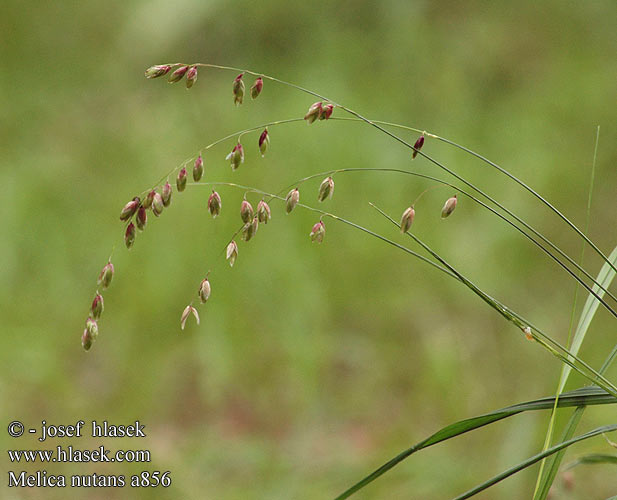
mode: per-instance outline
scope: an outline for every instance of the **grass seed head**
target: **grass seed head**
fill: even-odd
[[[151,190],[144,199],[142,203],[142,206],[147,209],[151,208],[152,204],[155,194],[155,190]]]
[[[192,313],[195,318],[196,322],[199,326],[200,320],[197,310],[193,307],[194,306],[188,305],[184,310],[181,317],[181,329],[184,330],[186,322],[188,318]]]
[[[196,81],[197,79],[197,66],[193,66],[187,71],[186,76],[186,89],[190,89]]]
[[[240,165],[240,164],[244,162],[244,150],[242,145],[238,142],[231,152],[227,155],[226,160],[230,160],[232,171],[236,170]]]
[[[93,340],[87,328],[83,330],[83,332],[81,341],[83,349],[88,352],[92,346]]]
[[[332,198],[334,190],[334,182],[332,177],[328,177],[324,179],[320,185],[318,195],[318,199],[321,203],[327,198]]]
[[[325,225],[322,220],[314,225],[309,235],[312,242],[322,243],[325,235]]]
[[[455,209],[457,205],[457,195],[455,195],[447,200],[444,205],[441,212],[441,217],[442,219],[447,217],[452,214],[452,213]]]
[[[147,221],[147,215],[146,210],[142,205],[138,210],[135,221],[136,221],[137,228],[141,231],[143,231],[146,225]]]
[[[86,320],[86,329],[88,332],[93,342],[98,336],[98,326],[97,321],[90,317]]]
[[[187,181],[187,171],[185,167],[183,167],[179,172],[176,181],[177,188],[178,192],[181,192],[185,189]]]
[[[412,154],[412,159],[415,159],[417,155],[419,150],[421,149],[423,145],[425,140],[424,135],[421,135],[416,141],[414,145],[414,150]]]
[[[128,250],[129,249],[133,246],[135,240],[136,234],[136,230],[135,225],[131,222],[127,227],[125,233],[125,244]]]
[[[254,212],[252,205],[246,199],[242,201],[241,206],[240,212],[241,218],[244,223],[247,223],[252,220]]]
[[[251,97],[252,99],[256,99],[259,95],[261,92],[263,88],[263,81],[262,77],[258,77],[255,81],[250,90],[251,92]]]
[[[235,241],[232,240],[229,244],[226,249],[226,258],[229,262],[229,263],[232,268],[234,264],[238,255],[238,247]]]
[[[232,92],[234,99],[234,104],[239,105],[243,103],[243,99],[245,91],[245,85],[243,81],[243,77],[244,73],[240,73],[235,79],[233,83]]]
[[[124,206],[121,212],[120,220],[125,221],[129,220],[136,212],[140,204],[140,200],[139,197],[135,197]]]
[[[164,207],[163,200],[161,194],[157,192],[155,192],[153,199],[152,206],[152,210],[153,214],[157,217],[160,216],[163,211]]]
[[[295,208],[299,201],[300,195],[298,188],[295,188],[290,191],[287,195],[285,200],[286,202],[286,210],[287,214],[291,213],[294,208]]]
[[[262,199],[258,204],[257,209],[257,214],[259,222],[266,224],[271,218],[271,210],[268,204]]]
[[[193,169],[193,178],[195,182],[197,182],[201,179],[204,172],[204,164],[202,156],[200,154],[195,161]]]
[[[164,207],[168,207],[169,206],[171,202],[172,192],[172,188],[169,182],[166,182],[162,189],[162,191],[161,195]]]
[[[181,66],[181,67],[177,69],[170,75],[169,80],[168,78],[169,83],[175,83],[181,80],[182,79],[189,68],[189,66]]]
[[[257,216],[254,216],[251,222],[247,222],[244,226],[242,230],[242,234],[244,241],[248,242],[257,232],[259,226],[259,222]]]
[[[101,316],[104,309],[104,301],[102,295],[97,293],[92,303],[91,308],[91,315],[93,319],[98,320]]]
[[[329,119],[333,112],[334,107],[332,103],[328,103],[324,105],[323,106],[322,112],[319,118],[321,120],[325,120]]]
[[[112,263],[108,262],[102,269],[97,280],[97,284],[99,285],[104,289],[108,288],[112,280],[114,272],[114,267]]]
[[[149,79],[157,78],[166,74],[170,71],[171,67],[170,65],[156,65],[148,68],[145,72],[145,77]]]
[[[322,102],[314,102],[310,107],[308,111],[304,117],[304,121],[305,119],[309,125],[318,119],[322,115],[323,111]]]
[[[211,287],[210,283],[206,277],[201,283],[198,291],[198,295],[201,302],[201,303],[205,303],[209,299],[211,292]]]
[[[412,205],[404,211],[402,215],[400,225],[402,233],[405,233],[410,229],[414,219],[415,215],[415,211]]]
[[[266,128],[260,135],[258,143],[260,152],[263,158],[265,155],[266,151],[269,146],[270,142],[269,136],[267,128]]]
[[[214,219],[220,214],[220,212],[222,205],[222,201],[220,195],[215,191],[213,191],[208,200],[208,209]]]

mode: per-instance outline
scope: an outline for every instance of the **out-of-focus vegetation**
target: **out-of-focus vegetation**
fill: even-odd
[[[130,254],[123,246],[119,212],[124,203],[205,145],[235,131],[277,119],[302,117],[314,98],[266,81],[260,98],[235,109],[230,92],[234,73],[202,69],[193,89],[144,79],[143,69],[158,62],[199,61],[251,68],[313,89],[373,118],[408,124],[453,139],[497,161],[545,195],[579,226],[583,227],[596,127],[602,125],[589,236],[608,253],[617,243],[615,208],[617,145],[617,8],[613,2],[358,2],[289,3],[284,1],[26,2],[4,0],[0,20],[2,73],[0,118],[3,243],[0,247],[0,397],[3,421],[73,423],[80,419],[146,423],[146,440],[57,440],[50,444],[152,450],[151,464],[56,464],[43,467],[10,465],[3,450],[4,498],[325,498],[334,496],[399,451],[452,421],[553,392],[561,365],[457,283],[407,255],[346,226],[329,221],[323,245],[311,244],[308,235],[316,215],[298,209],[286,217],[281,203],[272,202],[273,218],[249,244],[240,244],[238,261],[231,270],[220,253],[239,224],[240,191],[220,187],[223,214],[213,222],[206,210],[207,187],[174,194],[171,207],[139,236]],[[491,294],[521,312],[565,345],[575,282],[513,230],[464,198],[448,220],[438,218],[450,190],[440,188],[428,192],[417,206],[414,231]],[[205,154],[206,177],[278,191],[303,176],[337,167],[397,167],[445,177],[420,156],[412,164],[408,151],[366,125],[333,121],[270,128],[271,148],[263,160],[257,152],[257,134],[245,136],[246,162],[233,174],[224,159],[234,142],[224,143]],[[414,455],[361,493],[358,498],[449,498],[541,449],[549,414],[523,415]],[[370,200],[397,217],[429,183],[395,174],[352,173],[336,176],[336,194],[326,208],[409,246],[411,242],[367,206]],[[580,255],[581,241],[535,200],[484,164],[445,145],[427,140],[424,150],[495,196],[573,255]],[[129,474],[144,470],[171,470],[174,485],[166,490],[7,490],[7,470],[37,470],[68,474]],[[115,244],[116,277],[106,294],[99,338],[89,354],[82,351],[79,338],[100,270]],[[604,498],[617,492],[617,480],[611,465],[575,469],[574,490],[562,498]],[[597,368],[616,341],[614,319],[599,311],[580,356]],[[199,326],[179,330],[179,316],[208,269],[213,290]],[[538,469],[532,468],[491,489],[483,498],[528,498]],[[588,409],[580,431],[615,421],[614,407]],[[10,439],[0,432],[2,448],[38,448],[34,438]],[[599,438],[572,449],[570,455],[610,451]],[[319,179],[302,187],[302,201],[315,205]],[[602,263],[589,251],[584,263],[594,276]],[[574,376],[568,389],[584,383]]]

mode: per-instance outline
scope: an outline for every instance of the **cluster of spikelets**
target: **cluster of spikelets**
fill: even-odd
[[[173,191],[172,185],[168,181],[163,185],[151,190],[142,198],[136,196],[122,207],[119,219],[127,224],[124,233],[124,241],[129,250],[135,243],[137,231],[143,231],[147,224],[149,211],[158,218],[171,203]],[[260,224],[267,224],[272,216],[270,207],[265,199],[260,200],[255,211],[246,196],[241,203],[240,214],[243,225],[240,232],[243,240],[247,242],[253,238],[257,232]],[[156,65],[146,69],[145,76],[150,79],[159,77],[170,73],[169,82],[176,83],[186,76],[186,87],[191,88],[197,79],[197,65],[179,65]],[[98,321],[103,310],[103,298],[97,289],[82,337],[82,347],[88,351],[98,336]],[[309,125],[318,120],[328,120],[334,111],[334,104],[320,101],[311,105],[303,118]],[[244,161],[244,146],[238,141],[226,158],[234,172]],[[244,73],[240,73],[234,80],[231,88],[235,105],[242,104],[245,92],[245,86],[243,80]],[[321,202],[332,197],[334,192],[334,179],[330,175],[320,183],[317,199]],[[214,219],[222,212],[222,198],[214,189],[207,200],[208,210]],[[285,198],[285,209],[287,214],[291,213],[300,201],[300,190],[296,187],[288,192]],[[102,270],[97,282],[104,290],[109,286],[114,272],[113,264],[109,261]],[[199,182],[205,174],[204,158],[199,154],[193,163],[192,176],[194,183]],[[321,243],[324,239],[326,228],[321,218],[312,228],[309,234],[311,241]],[[202,304],[207,302],[211,294],[211,285],[207,275],[199,285],[197,296]],[[406,232],[411,228],[415,215],[413,203],[402,215],[400,226],[402,232]],[[189,175],[186,166],[181,166],[176,177],[176,190],[179,194],[185,190]],[[198,312],[191,302],[184,310],[181,316],[181,328],[184,329],[188,317],[193,315],[198,325],[200,320]],[[226,247],[226,259],[232,267],[238,256],[238,245],[233,239]],[[263,157],[271,143],[267,127],[259,136],[258,146],[260,152]],[[442,210],[442,218],[448,217],[456,207],[457,195],[447,200]],[[259,96],[263,88],[263,78],[259,76],[250,88],[251,96],[254,100]],[[424,134],[415,143],[412,158],[416,157],[424,143]],[[177,66],[174,72],[169,72]]]
[[[81,340],[83,348],[88,351],[98,336],[98,321],[99,321],[104,309],[104,300],[102,295],[97,290],[89,311],[84,331],[83,331]],[[112,280],[114,273],[114,267],[110,260],[102,269],[98,276],[97,283],[103,290],[108,288]]]
[[[410,229],[415,217],[415,212],[414,205],[412,205],[403,212],[401,219],[400,226],[402,233],[406,233]],[[457,195],[455,195],[447,200],[446,201],[441,212],[441,218],[444,219],[451,215],[455,209],[458,202]]]

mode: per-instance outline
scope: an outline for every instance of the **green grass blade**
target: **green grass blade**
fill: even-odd
[[[574,342],[581,336],[579,345],[573,351],[572,338],[574,320],[578,299],[579,289],[577,285],[575,289],[568,333],[567,347],[577,355],[587,330],[587,326],[581,331],[580,319],[584,317],[586,313],[585,309],[590,302],[590,298],[594,297],[601,298],[595,293],[590,293],[589,297],[581,314],[578,325],[574,334]],[[586,218],[584,231],[586,235],[589,229],[596,165],[600,127],[598,126],[596,130],[596,137],[592,164],[586,211]],[[546,490],[543,484],[551,475],[553,476],[550,480],[552,485],[554,478],[554,474],[545,474],[545,468],[547,460],[543,460],[539,469],[533,496],[534,500],[545,500],[539,493],[540,489]],[[553,435],[557,419],[557,412],[555,407],[551,413],[549,424],[542,449],[543,451],[549,447],[553,439]],[[562,366],[556,394],[562,393],[571,371],[567,365]],[[581,247],[580,264],[583,264],[585,252],[585,243]],[[593,285],[599,285],[598,281],[593,280]],[[606,292],[606,288],[600,286],[602,290]],[[612,296],[610,292],[607,293]]]
[[[442,265],[455,275],[455,277],[507,320],[511,322],[523,331],[529,327],[532,331],[533,339],[562,362],[570,366],[590,381],[600,386],[617,397],[617,387],[585,362],[573,354],[530,322],[503,304],[486,293],[458,271],[412,232],[406,232],[405,235],[411,238]],[[399,223],[374,204],[368,203],[394,225],[398,227]]]
[[[543,483],[543,489],[540,493],[544,495],[542,498],[546,498],[546,497],[555,477],[566,450],[562,450],[549,458],[547,462],[547,474],[550,474],[549,479]],[[581,418],[585,410],[585,406],[578,406],[575,410],[570,419],[563,432],[561,440],[563,442],[572,437]],[[617,359],[617,344],[616,344],[598,372],[602,374],[605,373],[614,360]]]
[[[593,318],[598,308],[599,303],[596,298],[590,294],[582,310],[580,318],[570,348],[572,354],[577,355]],[[563,458],[564,453],[558,453],[548,461],[538,484],[537,492],[534,496],[534,500],[545,500],[556,475],[559,467]],[[609,286],[617,274],[612,267],[605,263],[599,272],[597,281],[605,288]],[[581,410],[579,418],[575,421],[571,419],[561,440],[567,439],[572,436],[584,410]],[[564,365],[557,393],[563,390],[571,371],[570,366]],[[603,373],[617,353],[617,345],[599,372]],[[608,257],[611,262],[617,263],[617,246]],[[596,292],[602,296],[602,291],[598,289]],[[596,284],[592,287],[596,288]]]
[[[547,459],[546,465],[536,492],[535,498],[546,499],[556,476],[566,451],[565,448]],[[562,442],[571,439],[583,415],[585,408],[584,406],[579,406],[572,414],[564,430],[560,440]]]
[[[499,474],[457,497],[453,500],[463,500],[471,497],[482,491],[483,491],[512,475],[536,463],[544,458],[560,451],[576,443],[596,436],[605,433],[612,432],[617,430],[617,425],[610,425],[598,428],[569,440],[558,444],[550,448],[545,451],[531,457]]]
[[[341,500],[347,498],[379,477],[415,452],[433,445],[522,412],[550,409],[554,407],[555,397],[551,396],[510,406],[493,412],[460,421],[445,427],[399,454],[380,467],[337,497],[336,500]],[[585,405],[610,404],[617,404],[617,399],[600,388],[591,386],[561,394],[558,401],[558,407],[569,407]]]
[[[585,336],[599,306],[599,302],[595,296],[590,295],[587,299],[582,311],[572,343],[569,351],[576,355],[579,351]],[[602,267],[598,275],[597,281],[601,284],[603,288],[607,288],[611,284],[617,273],[607,262]],[[566,366],[560,383],[558,392],[562,391],[566,383],[571,371],[570,367]],[[617,246],[609,256],[610,262],[617,265]],[[605,295],[596,285],[593,285],[594,292],[601,296]]]

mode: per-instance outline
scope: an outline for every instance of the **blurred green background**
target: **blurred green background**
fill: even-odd
[[[307,235],[317,216],[299,209],[285,217],[281,203],[272,202],[273,218],[249,244],[241,243],[237,264],[231,270],[220,254],[238,225],[242,191],[222,186],[223,212],[214,222],[206,211],[207,186],[189,188],[139,236],[131,253],[124,248],[119,213],[124,203],[204,146],[230,133],[273,120],[302,117],[314,98],[266,80],[262,96],[235,108],[230,94],[234,72],[201,69],[194,89],[142,77],[146,67],[160,62],[195,61],[250,68],[311,88],[372,118],[402,123],[450,138],[497,161],[545,195],[579,226],[583,227],[596,130],[601,127],[590,235],[607,254],[615,245],[615,187],[617,183],[617,4],[609,1],[482,2],[430,1],[337,2],[107,1],[27,2],[4,0],[0,18],[1,97],[0,118],[3,241],[0,250],[2,334],[0,344],[2,422],[74,424],[78,419],[146,423],[147,439],[57,440],[39,446],[31,435],[12,440],[2,431],[3,498],[247,498],[331,498],[402,450],[453,421],[554,392],[560,368],[558,361],[522,335],[464,287],[399,251],[345,225],[328,220],[325,243],[312,245]],[[479,285],[566,343],[575,281],[510,228],[463,197],[451,219],[439,220],[442,203],[454,193],[444,188],[429,191],[418,205],[414,231]],[[270,127],[271,148],[263,160],[257,152],[257,132],[243,137],[247,161],[233,174],[224,158],[234,144],[230,140],[205,153],[206,181],[231,181],[277,192],[305,175],[342,167],[396,167],[448,178],[422,157],[411,163],[408,150],[366,125],[331,121]],[[449,498],[541,450],[549,414],[523,415],[437,446],[412,457],[358,494],[358,498]],[[430,183],[398,174],[337,174],[335,197],[323,207],[416,249],[367,205],[372,200],[396,218]],[[538,202],[484,164],[444,144],[428,140],[423,150],[492,194],[576,257],[580,254],[581,241]],[[8,489],[8,469],[67,474],[132,474],[144,470],[172,471],[170,489]],[[95,464],[9,465],[5,449],[52,448],[59,444],[81,448],[150,449],[151,464]],[[89,354],[82,351],[79,339],[100,271],[115,244],[116,275],[108,292],[98,340]],[[557,498],[604,498],[617,492],[614,465],[575,468],[572,492],[556,480]],[[616,341],[614,319],[600,310],[580,355],[597,368]],[[213,290],[209,303],[199,308],[202,324],[179,331],[180,314],[208,269]],[[482,498],[530,498],[538,468],[531,468],[488,491]],[[589,408],[578,431],[615,422],[615,408]],[[587,451],[611,452],[600,437],[571,449],[566,461]],[[301,186],[302,201],[315,205],[319,178]],[[588,250],[585,265],[595,275],[601,262]],[[413,143],[418,134],[400,134]],[[569,388],[584,383],[574,376]]]

